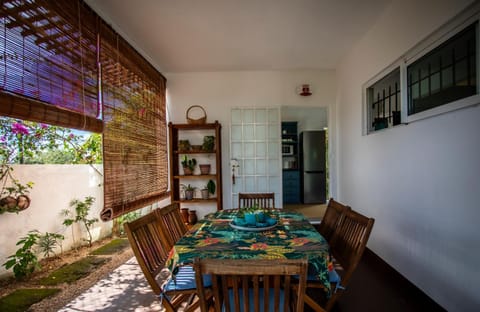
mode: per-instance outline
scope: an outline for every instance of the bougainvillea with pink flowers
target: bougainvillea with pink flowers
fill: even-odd
[[[7,212],[17,212],[26,209],[30,204],[29,191],[33,186],[33,182],[22,183],[14,177],[12,164],[45,163],[39,160],[42,154],[61,151],[63,155],[71,155],[67,158],[69,163],[85,163],[90,164],[97,163],[101,163],[102,159],[101,152],[101,138],[99,134],[91,134],[87,140],[84,136],[76,134],[70,129],[33,122],[4,117],[0,117],[0,214]]]

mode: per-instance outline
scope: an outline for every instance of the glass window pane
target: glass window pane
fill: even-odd
[[[243,122],[246,123],[254,123],[254,110],[250,109],[245,109],[243,112]]]
[[[255,122],[258,123],[266,123],[267,121],[267,117],[266,110],[261,109],[257,109],[255,112]]]
[[[455,101],[476,94],[477,84],[469,77],[476,77],[476,66],[469,68],[469,51],[471,51],[472,56],[477,54],[477,29],[478,23],[474,23],[466,28],[407,67],[407,76],[414,75],[417,70],[421,72],[420,88],[417,94],[416,83],[412,84],[409,90],[409,114],[420,112]],[[472,82],[469,88],[464,88]],[[439,73],[436,70],[441,66]],[[473,50],[469,49],[473,46]]]
[[[243,129],[244,129],[244,140],[249,141],[251,141],[255,139],[254,127],[251,125],[245,125]]]
[[[411,86],[411,95],[412,99],[417,99],[419,96],[419,85],[420,84],[416,83]]]
[[[256,156],[258,157],[265,158],[267,154],[266,149],[266,144],[263,142],[259,143],[256,143]]]
[[[431,69],[431,74],[433,74],[440,71],[440,57],[438,53],[435,53],[431,58],[429,61]]]
[[[437,73],[431,76],[431,90],[432,94],[439,91],[440,89],[440,73]]]
[[[269,190],[268,180],[267,177],[258,177],[257,180],[257,192],[268,192]]]
[[[243,144],[241,143],[232,143],[232,149],[231,154],[232,158],[241,158],[243,153],[242,152],[242,148]]]
[[[245,192],[256,192],[257,187],[255,181],[255,177],[245,177]]]
[[[243,188],[243,180],[241,176],[237,176],[239,177],[235,177],[235,184],[233,184],[233,192],[236,193],[242,192]],[[236,205],[238,201],[238,197],[237,200],[232,203],[235,205]]]
[[[452,67],[448,67],[442,70],[442,89],[445,89],[452,86],[453,84],[453,72]]]
[[[468,85],[467,78],[468,80],[468,67],[467,60],[465,59],[455,64],[455,71],[455,85]]]
[[[279,126],[277,125],[270,125],[268,128],[268,139],[271,140],[275,140],[280,139],[280,131],[281,131]]]
[[[408,83],[412,84],[418,81],[419,79],[418,70],[416,66],[412,66],[411,71],[410,69],[409,74],[408,76],[410,80],[410,82]]]
[[[251,159],[246,159],[244,162],[244,168],[243,173],[246,175],[251,175],[255,174],[255,160]]]
[[[265,175],[267,173],[266,166],[266,162],[265,160],[261,160],[257,159],[256,162],[256,174],[259,175]]]
[[[367,100],[367,108],[370,110],[367,112],[368,120],[368,132],[380,129],[379,122],[383,122],[382,128],[385,128],[384,118],[378,118],[381,117],[386,117],[391,114],[391,110],[395,109],[394,103],[395,91],[400,84],[400,69],[397,68],[391,72],[368,88],[366,92],[370,95]],[[400,110],[400,105],[397,109]]]
[[[255,155],[255,144],[253,143],[244,143],[244,156],[247,157],[254,157]]]
[[[275,142],[268,144],[268,154],[270,159],[278,159],[280,154],[281,154],[280,148],[280,144]]]
[[[242,126],[238,126],[232,125],[231,128],[231,137],[232,141],[241,141],[242,137]]]
[[[270,175],[279,175],[280,173],[280,167],[276,161],[270,161],[268,164],[268,171]]]
[[[425,80],[421,80],[420,91],[420,95],[421,97],[425,97],[429,95],[429,90],[428,79],[423,79]]]
[[[279,116],[278,109],[268,109],[268,122],[271,123],[278,123],[279,121]]]
[[[266,139],[266,129],[267,129],[265,125],[256,125],[255,128],[255,140],[259,141],[265,141]]]

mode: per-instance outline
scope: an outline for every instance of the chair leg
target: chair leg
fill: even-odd
[[[304,298],[304,302],[314,310],[314,311],[319,312],[327,312],[328,310],[322,307],[309,296],[307,295],[305,295]]]

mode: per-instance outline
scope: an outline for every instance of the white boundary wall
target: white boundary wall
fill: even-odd
[[[0,264],[6,263],[7,257],[13,254],[20,247],[15,245],[19,239],[27,235],[30,230],[38,230],[42,235],[46,232],[63,234],[66,238],[62,243],[63,251],[71,249],[73,245],[82,243],[82,237],[87,239],[88,235],[83,225],[79,223],[67,228],[62,224],[65,217],[60,212],[65,209],[70,209],[75,216],[74,209],[69,206],[72,199],[84,200],[88,196],[94,197],[95,201],[90,211],[89,218],[98,218],[103,205],[103,177],[89,165],[14,165],[13,176],[23,184],[29,181],[35,182],[29,196],[32,202],[29,208],[18,213],[5,213],[0,216]],[[113,221],[106,222],[98,221],[92,228],[93,241],[111,235]],[[0,266],[0,276],[11,275],[12,271]],[[95,165],[99,171],[103,173],[103,165]],[[39,259],[43,257],[42,253],[38,253]],[[60,247],[55,252],[60,254]],[[72,237],[72,228],[75,241]]]

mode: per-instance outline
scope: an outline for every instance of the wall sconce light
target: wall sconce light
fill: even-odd
[[[308,84],[303,84],[297,88],[297,93],[301,96],[310,96],[312,95],[312,91],[310,85]]]

